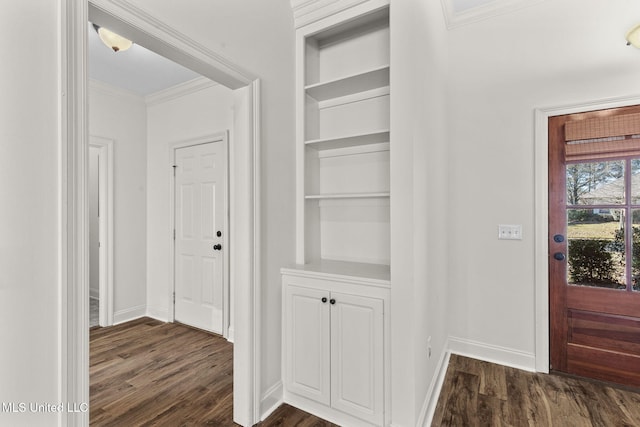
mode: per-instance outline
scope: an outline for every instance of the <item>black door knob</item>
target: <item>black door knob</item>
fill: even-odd
[[[222,248],[221,244],[217,244],[213,246],[213,249],[216,250],[221,250]]]
[[[565,254],[561,252],[558,252],[553,255],[555,260],[561,261],[565,260]]]

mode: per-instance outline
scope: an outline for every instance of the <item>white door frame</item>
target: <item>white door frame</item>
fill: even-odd
[[[100,157],[99,164],[99,239],[100,243],[99,254],[99,264],[100,268],[99,275],[99,325],[103,327],[113,325],[114,310],[113,306],[114,284],[114,184],[114,174],[113,153],[114,141],[111,139],[90,135],[90,146],[98,149]]]
[[[175,322],[175,298],[174,300],[176,282],[175,273],[175,250],[176,242],[173,236],[173,232],[176,228],[175,220],[176,196],[174,167],[177,149],[210,143],[223,143],[226,147],[227,158],[225,158],[226,166],[224,205],[224,226],[222,230],[224,239],[224,249],[221,253],[223,258],[222,262],[223,266],[223,323],[222,334],[224,338],[229,338],[230,309],[229,262],[229,248],[233,247],[232,237],[229,233],[231,218],[235,217],[230,214],[229,197],[229,153],[228,132],[224,131],[210,135],[172,143],[169,144],[169,154],[170,164],[167,169],[170,176],[170,227],[167,234],[169,236],[170,242],[172,261],[169,268],[169,275],[171,284],[168,297],[169,301],[168,305],[170,308],[168,318],[169,322]]]
[[[550,360],[549,333],[549,275],[548,264],[549,260],[548,237],[548,119],[553,116],[634,105],[640,104],[640,97],[617,98],[569,105],[535,109],[534,174],[535,190],[535,320],[535,368],[537,372],[548,373]]]
[[[87,77],[87,23],[90,14],[93,22],[107,27],[209,78],[235,90],[234,95],[237,128],[234,128],[234,146],[230,149],[231,176],[237,178],[232,193],[243,195],[231,202],[231,208],[238,214],[236,230],[231,229],[236,244],[231,255],[231,279],[235,282],[234,407],[234,421],[246,427],[255,424],[260,418],[260,224],[260,80],[223,57],[183,35],[125,0],[60,0],[60,49],[59,92],[60,106],[59,165],[60,201],[58,214],[60,219],[59,259],[60,271],[58,279],[60,292],[59,402],[89,403],[88,270],[88,170]],[[64,413],[59,414],[59,426],[88,426],[88,412]]]

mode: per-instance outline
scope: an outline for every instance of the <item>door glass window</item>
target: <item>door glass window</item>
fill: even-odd
[[[627,158],[623,160],[566,164],[567,211],[567,283],[571,285],[599,287],[613,289],[626,289],[632,291],[640,291],[640,158]]]
[[[640,205],[640,159],[633,159],[630,161],[631,167],[631,204]]]
[[[592,163],[582,163],[568,164],[566,168],[566,178],[567,200],[567,205],[600,205],[625,204],[624,160],[617,161],[608,161]],[[640,197],[640,190],[638,193]]]
[[[613,289],[626,289],[626,272],[624,260],[625,247],[624,230],[622,226],[625,217],[623,209],[567,209],[568,272],[568,284],[573,285],[599,287]]]
[[[632,212],[632,225],[631,252],[632,263],[631,264],[631,283],[633,291],[640,291],[640,209],[634,209]]]
[[[627,275],[625,260],[626,248],[625,230],[626,218],[626,193],[625,160],[567,164],[566,168],[567,208],[567,222],[568,262],[567,277],[569,285],[587,286],[614,289],[626,289]]]

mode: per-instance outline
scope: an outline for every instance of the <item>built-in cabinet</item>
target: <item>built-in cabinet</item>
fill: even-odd
[[[283,369],[285,392],[285,401],[341,425],[384,425],[386,369],[385,338],[386,334],[385,309],[388,305],[388,288],[385,283],[376,282],[378,286],[348,277],[330,277],[310,271],[295,269],[283,269],[284,299],[284,358]]]
[[[390,152],[392,148],[390,125],[390,36],[388,0],[340,0],[333,2],[301,2],[306,9],[294,15],[305,21],[296,30],[297,67],[296,90],[296,201],[296,265],[283,268],[283,378],[285,402],[341,425],[358,426],[384,426],[389,424],[389,336],[390,248]]]

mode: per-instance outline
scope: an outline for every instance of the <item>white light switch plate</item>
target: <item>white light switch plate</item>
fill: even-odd
[[[502,225],[498,225],[498,239],[505,240],[522,240],[522,225],[504,225],[500,224]]]

